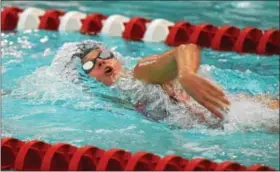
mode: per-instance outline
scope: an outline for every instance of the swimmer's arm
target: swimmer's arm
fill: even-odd
[[[200,64],[200,49],[197,45],[193,44],[187,44],[185,45],[181,45],[161,55],[157,55],[148,57],[143,59],[138,63],[134,69],[134,77],[152,84],[163,84],[168,81],[178,78],[185,91],[200,104],[205,107],[216,116],[223,119],[223,116],[219,109],[225,109],[230,104],[222,90],[214,85],[210,82],[195,74],[199,68]]]
[[[218,87],[213,84],[209,81],[194,73],[197,70],[196,65],[198,63],[197,59],[200,55],[199,47],[193,44],[189,44],[178,47],[177,52],[176,58],[178,71],[178,79],[181,84],[187,93],[193,98],[200,104],[206,108],[216,116],[220,118],[224,118],[223,117],[221,110],[227,109],[230,104],[222,90]]]
[[[197,46],[193,44],[187,44],[189,48],[185,48],[184,49],[185,45],[181,45],[175,48],[173,48],[159,55],[154,55],[145,57],[138,62],[133,71],[134,77],[138,79],[143,80],[149,83],[156,84],[163,84],[168,81],[170,81],[178,77],[179,71],[178,67],[178,63],[182,63],[183,64],[179,66],[184,66],[184,70],[181,71],[188,72],[196,73],[199,68],[200,64],[200,56],[199,52],[200,48]],[[180,53],[185,53],[190,54],[192,55],[186,55],[185,60],[186,61],[182,61],[182,60],[177,58],[177,55],[180,50]]]
[[[195,44],[185,44],[187,45],[182,45],[178,47],[177,48],[176,55],[176,59],[178,71],[178,77],[185,76],[191,73],[193,74],[197,72],[200,66],[200,60],[201,62],[200,53],[201,48]]]
[[[174,48],[164,53],[159,55],[155,55],[147,56],[139,60],[139,61],[133,70],[133,72],[134,78],[145,81],[145,82],[153,84],[163,84],[168,81],[170,81],[176,78],[177,74],[177,68],[176,64],[175,57],[176,48]]]

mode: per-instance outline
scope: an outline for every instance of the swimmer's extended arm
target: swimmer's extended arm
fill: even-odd
[[[145,57],[138,62],[133,71],[134,77],[140,80],[143,80],[149,83],[156,84],[163,84],[168,81],[170,81],[176,78],[177,76],[177,66],[175,58],[176,47],[162,54],[158,55],[153,55]]]
[[[133,73],[134,71],[134,77],[138,79],[143,80],[149,83],[158,84],[163,84],[168,81],[170,81],[178,77],[179,72],[192,72],[196,73],[199,68],[200,64],[200,56],[199,47],[193,44],[187,44],[192,46],[192,49],[187,50],[192,54],[190,55],[185,57],[186,59],[185,60],[179,59],[177,57],[178,51],[181,51],[182,47],[186,47],[184,45],[178,46],[180,47],[173,48],[168,51],[163,53],[163,54],[148,56],[141,59],[135,67]],[[178,66],[178,63],[182,64]],[[184,69],[181,67],[184,66]],[[177,68],[180,67],[180,69]]]

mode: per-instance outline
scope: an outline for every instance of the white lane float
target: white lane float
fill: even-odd
[[[39,8],[27,8],[21,13],[19,13],[19,20],[17,26],[17,30],[26,30],[37,29],[39,25],[40,21],[39,16],[43,15],[45,12],[45,11]]]
[[[169,27],[174,25],[174,23],[170,21],[163,19],[156,19],[151,22],[147,24],[147,29],[144,35],[142,40],[146,42],[160,42],[164,41],[169,33]]]
[[[109,36],[121,36],[125,29],[124,23],[129,21],[129,18],[121,15],[119,15],[115,14],[110,16],[104,21],[103,26],[101,32],[103,34],[105,34]]]
[[[82,24],[81,20],[85,18],[86,18],[87,15],[84,13],[83,13],[76,11],[71,11],[69,12],[68,12],[60,18],[60,24],[58,30],[61,31],[70,32],[79,31],[82,26]]]

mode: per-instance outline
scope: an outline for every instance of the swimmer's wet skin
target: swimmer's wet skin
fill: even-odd
[[[168,94],[170,98],[181,103],[186,103],[189,99],[189,95],[200,104],[206,108],[215,116],[223,120],[223,116],[222,112],[228,112],[230,104],[222,89],[216,86],[207,80],[198,75],[197,72],[200,66],[200,47],[194,44],[187,44],[185,45],[181,45],[161,54],[148,56],[141,59],[136,65],[132,71],[125,71],[120,62],[116,59],[112,53],[108,52],[100,47],[96,47],[89,49],[80,57],[82,62],[83,70],[90,76],[103,83],[108,86],[114,84],[120,76],[126,73],[132,73],[134,78],[145,82],[149,84],[158,84]],[[185,92],[178,92],[170,83],[175,80],[178,80]],[[273,107],[279,108],[279,102],[277,106],[273,101]],[[137,106],[143,108],[139,103]]]

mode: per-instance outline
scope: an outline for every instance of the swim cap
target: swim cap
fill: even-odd
[[[73,53],[73,57],[77,57],[81,59],[82,60],[87,54],[93,50],[98,48],[102,49],[102,47],[103,47],[101,42],[95,41],[88,40],[78,43],[77,44],[77,51],[74,55]]]
[[[114,55],[115,59],[117,59],[123,66],[123,67],[127,66],[128,61],[125,60],[127,59],[118,52],[113,49],[115,48],[111,48],[107,46],[103,43],[98,41],[90,40],[86,40],[78,43],[75,43],[76,47],[75,53],[73,54],[72,59],[75,57],[77,57],[82,60],[87,54],[93,50],[98,48],[102,50],[102,51],[106,51],[110,52]]]

